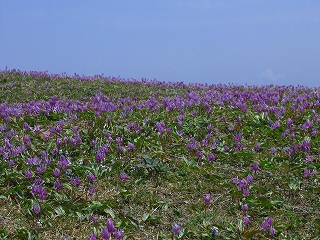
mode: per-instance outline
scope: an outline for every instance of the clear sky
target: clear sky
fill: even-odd
[[[118,76],[138,79],[145,78],[163,81],[176,81],[210,83],[261,84],[288,84],[312,86],[320,86],[320,1],[316,0],[165,0],[46,0],[0,0],[0,69],[13,69],[47,71],[54,73],[60,73],[93,75],[102,73],[106,76]]]

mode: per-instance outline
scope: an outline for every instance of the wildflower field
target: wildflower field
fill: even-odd
[[[320,88],[309,88],[301,86],[257,86],[188,84],[116,78],[100,76],[85,76],[61,74],[49,74],[45,72],[22,72],[18,70],[2,70],[0,77],[0,239],[210,239],[320,239],[320,188],[318,171],[320,166]]]

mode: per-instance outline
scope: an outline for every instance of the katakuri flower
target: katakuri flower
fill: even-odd
[[[177,234],[181,231],[182,227],[176,223],[174,223],[172,227],[172,232],[175,234]]]
[[[207,205],[210,201],[210,194],[205,194],[204,199],[204,201]]]

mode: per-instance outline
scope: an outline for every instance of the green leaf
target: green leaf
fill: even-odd
[[[55,213],[59,216],[61,216],[65,214],[65,212],[61,205],[55,208]]]
[[[283,204],[283,201],[277,200],[273,200],[275,201],[270,201],[271,205],[279,205]]]
[[[8,198],[6,196],[2,195],[0,195],[0,199],[6,200]]]
[[[164,204],[162,207],[163,212],[164,211],[167,211],[168,209],[168,204]]]
[[[211,221],[209,221],[205,218],[204,217],[202,224],[206,229],[211,223],[209,222]]]
[[[292,179],[289,184],[289,188],[292,190],[297,190],[299,187],[300,189],[301,181],[293,179]]]
[[[7,239],[6,236],[7,238],[7,234],[5,230],[1,229],[0,230],[0,237],[3,237],[0,239]]]
[[[150,214],[148,213],[144,213],[142,217],[142,221],[144,222],[149,218]]]
[[[256,235],[260,233],[260,231],[258,230],[249,230],[251,231],[246,231],[243,233],[243,237],[247,239],[250,239]]]
[[[78,215],[78,220],[80,220],[80,221],[84,220],[85,216],[81,213],[80,212],[76,212],[77,217]]]
[[[110,217],[114,219],[115,218],[115,214],[113,210],[111,208],[107,208],[103,210],[105,211],[104,212],[108,213],[110,216]]]

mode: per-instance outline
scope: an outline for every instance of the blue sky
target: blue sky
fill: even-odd
[[[53,1],[33,0],[28,1],[16,0],[0,0],[0,69],[13,69],[47,71],[54,73],[66,72],[70,74],[76,73],[88,75],[103,74],[107,76],[118,76],[138,79],[145,78],[163,81],[175,81],[211,83],[259,84],[288,84],[312,86],[320,86],[320,1],[312,0],[240,0],[100,0],[57,0]]]

